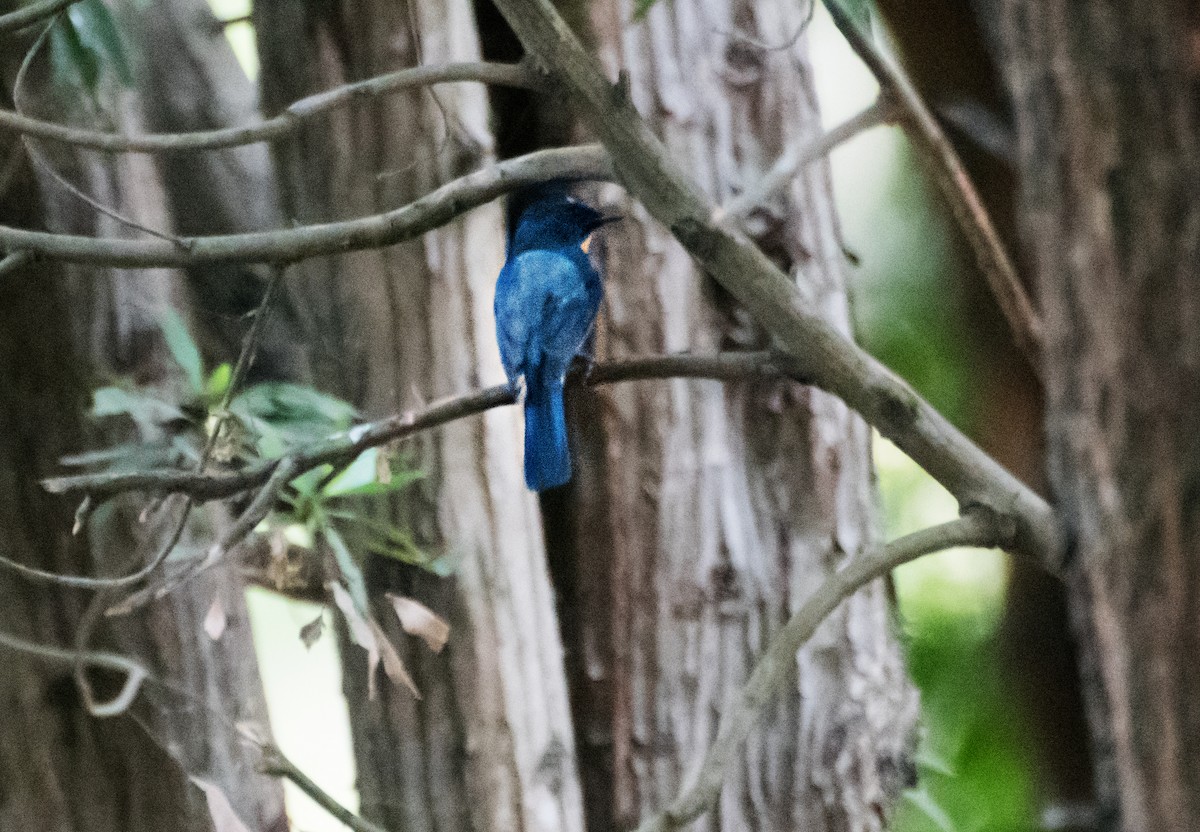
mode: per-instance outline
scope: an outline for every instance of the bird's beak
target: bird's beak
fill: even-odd
[[[618,215],[603,216],[594,222],[587,236],[581,245],[581,249],[587,254],[590,249],[595,231],[600,228],[611,223],[625,219],[624,215]]]

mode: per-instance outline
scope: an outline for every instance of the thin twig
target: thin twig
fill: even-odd
[[[94,265],[137,267],[186,266],[204,262],[294,262],[309,258],[396,244],[448,223],[462,213],[518,189],[548,181],[610,180],[613,174],[607,154],[598,145],[584,145],[536,152],[489,166],[452,181],[412,203],[381,214],[351,220],[254,233],[186,238],[182,247],[164,241],[103,238],[57,234],[0,226],[0,250],[28,250],[50,259]]]
[[[0,15],[0,35],[18,30],[56,15],[79,0],[36,0],[13,12],[6,14]]]
[[[0,259],[0,280],[4,279],[10,274],[30,264],[36,259],[34,253],[23,250],[19,250],[11,253]]]
[[[322,789],[274,746],[263,747],[263,760],[261,770],[266,774],[286,779],[293,783],[329,813],[355,832],[388,832],[384,828],[356,815],[343,806]]]
[[[121,707],[119,712],[126,711],[145,684],[153,685],[203,708],[217,721],[223,723],[259,748],[262,754],[261,772],[269,776],[285,778],[295,784],[325,810],[356,832],[387,832],[382,828],[353,814],[317,785],[273,744],[266,742],[243,729],[222,712],[213,708],[208,702],[183,689],[156,676],[138,661],[116,653],[97,651],[79,651],[39,644],[0,631],[0,646],[54,663],[103,668],[124,674],[126,679],[120,694],[111,701]],[[94,715],[107,718],[116,714],[101,712]]]
[[[100,706],[92,713],[101,717],[112,716],[127,709],[133,702],[142,685],[149,678],[149,672],[142,664],[119,654],[97,651],[77,651],[34,643],[0,631],[0,646],[57,663],[72,665],[80,664],[89,667],[99,667],[125,674],[125,681],[120,692],[105,706]],[[105,708],[120,708],[115,712],[110,712]]]
[[[958,519],[914,533],[861,553],[843,569],[827,578],[772,639],[734,700],[722,715],[717,737],[690,782],[668,808],[645,820],[638,828],[638,832],[669,832],[680,828],[699,817],[716,803],[726,772],[765,706],[789,689],[797,669],[796,654],[841,602],[872,581],[889,573],[898,566],[934,552],[960,546],[989,547],[1011,544],[1012,525],[990,511],[969,511]]]
[[[203,151],[237,147],[262,142],[274,142],[293,135],[309,120],[354,102],[378,98],[413,87],[455,82],[478,82],[493,85],[532,89],[538,86],[538,75],[522,64],[471,62],[409,68],[348,84],[309,96],[293,103],[276,116],[258,124],[180,133],[128,135],[75,127],[36,119],[17,112],[0,109],[0,127],[25,135],[109,153],[169,153]]]
[[[729,200],[714,212],[713,221],[719,222],[726,217],[741,219],[766,203],[807,165],[826,156],[841,144],[859,134],[889,121],[892,114],[892,109],[886,98],[880,97],[865,109],[815,139],[791,145],[759,180],[739,195]]]
[[[1035,370],[1041,369],[1039,358],[1043,339],[1042,322],[990,217],[961,160],[936,119],[902,69],[889,60],[857,26],[838,0],[823,0],[836,26],[851,47],[875,77],[883,93],[892,96],[904,112],[901,122],[929,162],[934,178],[973,250],[976,260],[1012,331],[1017,345]]]

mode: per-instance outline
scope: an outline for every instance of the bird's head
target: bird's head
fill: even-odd
[[[520,214],[512,240],[512,253],[536,249],[579,248],[587,252],[593,232],[602,226],[622,218],[618,215],[605,215],[583,202],[563,192],[555,192],[540,197],[529,203]]]

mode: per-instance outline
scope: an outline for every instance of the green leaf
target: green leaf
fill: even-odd
[[[88,94],[94,96],[97,89],[100,72],[100,67],[95,55],[85,45],[75,25],[70,17],[61,17],[52,30],[50,36],[50,58],[53,76],[57,82],[78,87]]]
[[[633,21],[639,21],[643,20],[658,0],[637,0],[633,14]]]
[[[322,528],[322,533],[332,550],[338,567],[341,572],[344,583],[359,612],[365,616],[368,612],[368,602],[365,581],[361,571],[344,539],[335,527],[330,524]]]
[[[123,40],[111,12],[102,0],[84,0],[68,7],[68,17],[75,26],[83,43],[96,57],[99,62],[111,67],[120,83],[127,88],[133,86],[133,77]]]
[[[393,472],[389,482],[379,482],[378,477],[378,459],[379,449],[371,447],[358,456],[350,465],[327,484],[323,490],[323,496],[330,497],[373,496],[391,493],[404,489],[416,481],[424,477],[424,472],[412,470]]]
[[[226,393],[232,378],[232,366],[228,363],[222,363],[216,367],[207,379],[204,392],[205,398],[212,403],[218,403]]]
[[[934,773],[949,777],[956,777],[956,771],[950,761],[928,749],[921,749],[914,757],[914,763],[924,773]]]
[[[94,391],[91,415],[96,418],[103,418],[124,415],[132,419],[138,427],[143,436],[158,434],[162,425],[175,420],[186,420],[186,416],[178,406],[143,393],[125,390],[119,387],[109,386]]]
[[[172,308],[168,308],[159,322],[160,328],[172,356],[183,370],[194,393],[199,396],[205,393],[203,366],[201,355],[198,347],[192,338],[182,317]]]
[[[903,797],[941,832],[956,832],[955,824],[949,815],[933,798],[925,789],[910,789],[903,792]]]

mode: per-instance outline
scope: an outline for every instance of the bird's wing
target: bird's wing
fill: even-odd
[[[511,378],[521,373],[532,349],[550,359],[562,373],[586,338],[598,310],[597,293],[589,291],[590,263],[581,265],[565,254],[542,250],[521,253],[504,267],[497,284],[496,309],[498,337],[502,359]]]

